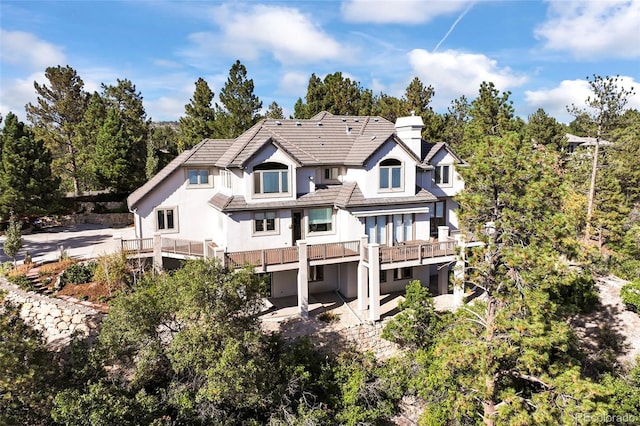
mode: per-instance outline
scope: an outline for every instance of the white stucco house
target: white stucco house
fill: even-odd
[[[135,217],[136,241],[123,242],[126,248],[153,255],[157,264],[169,259],[198,256],[215,257],[231,268],[250,262],[258,272],[270,274],[271,297],[298,295],[299,312],[306,316],[309,292],[338,291],[347,298],[358,298],[358,309],[369,309],[369,319],[379,320],[380,295],[403,289],[410,280],[419,279],[428,284],[433,276],[440,293],[448,291],[449,272],[457,250],[453,235],[458,229],[457,204],[452,198],[465,187],[458,171],[467,164],[445,143],[429,143],[421,139],[422,119],[416,116],[399,118],[395,124],[375,116],[338,116],[323,112],[308,120],[262,120],[237,138],[230,140],[207,139],[181,154],[155,176],[129,196],[128,204]]]

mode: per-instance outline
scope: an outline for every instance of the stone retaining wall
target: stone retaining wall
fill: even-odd
[[[382,338],[382,332],[388,320],[372,324],[368,323],[353,325],[336,331],[340,339],[352,346],[359,352],[365,352],[369,351],[373,352],[377,359],[383,360],[399,354],[401,350],[397,344]]]
[[[54,350],[60,350],[68,345],[74,333],[91,340],[96,337],[105,314],[91,307],[90,303],[52,298],[32,292],[27,292],[12,284],[0,278],[0,289],[6,292],[4,299],[19,308],[20,317],[27,323],[42,333],[47,345]]]
[[[65,216],[60,218],[61,225],[66,225],[81,224],[85,223],[90,224],[99,224],[114,227],[121,227],[128,226],[134,223],[133,214],[131,213],[87,213],[83,214],[78,214]]]

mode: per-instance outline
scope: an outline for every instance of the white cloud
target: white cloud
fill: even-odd
[[[145,112],[147,112],[147,116],[156,121],[172,121],[177,120],[180,116],[184,115],[184,107],[188,100],[163,96],[159,98],[151,100],[144,99]]]
[[[66,58],[61,47],[55,45],[51,43],[41,40],[31,33],[20,31],[12,31],[0,30],[0,38],[2,41],[2,49],[0,49],[0,56],[3,63],[14,65],[23,65],[32,70],[44,69],[49,66],[54,65],[65,65]]]
[[[287,95],[298,96],[302,96],[306,93],[308,82],[309,82],[310,74],[306,73],[294,72],[287,72],[281,77],[278,87],[278,91],[283,94]]]
[[[542,108],[550,115],[554,117],[559,121],[566,123],[572,121],[574,117],[569,114],[567,110],[567,106],[575,105],[577,108],[586,109],[585,101],[589,96],[593,96],[590,86],[587,80],[564,80],[556,87],[551,89],[533,90],[529,90],[525,91],[525,99],[527,104],[534,110]],[[619,86],[629,90],[632,87],[638,87],[638,83],[631,77],[621,77]],[[629,98],[628,108],[640,109],[640,94],[636,94]]]
[[[441,0],[401,0],[395,1],[387,0],[383,1],[377,0],[347,0],[342,3],[341,9],[344,16],[345,20],[353,22],[366,22],[382,24],[384,23],[413,24],[426,23],[439,16],[453,14],[466,8],[471,1],[457,0],[451,0],[447,1]]]
[[[43,83],[47,81],[43,71],[28,75],[25,79],[3,79],[0,82],[1,91],[2,95],[0,105],[0,112],[4,118],[8,112],[12,112],[19,117],[20,120],[26,122],[26,116],[25,105],[29,103],[36,103],[36,94],[34,86],[34,81],[38,81],[39,83]]]
[[[409,52],[409,61],[414,73],[424,84],[432,85],[436,93],[432,104],[436,109],[448,105],[451,100],[463,95],[475,99],[482,81],[493,82],[497,89],[504,91],[524,84],[527,80],[526,76],[516,74],[508,67],[500,67],[496,61],[482,54],[467,53],[453,50],[432,53],[422,49],[415,49]]]
[[[604,57],[635,58],[640,57],[640,32],[637,27],[640,22],[640,0],[624,1],[611,1],[567,1],[549,2],[549,19],[541,25],[535,29],[535,36],[539,39],[544,40],[544,47],[552,50],[569,52],[579,58],[600,59]]]
[[[312,21],[312,17],[292,8],[279,6],[255,5],[248,9],[239,6],[227,4],[214,9],[212,15],[214,21],[220,29],[220,33],[210,32],[202,32],[194,33],[189,36],[192,45],[185,53],[196,58],[213,56],[220,48],[232,56],[247,60],[255,60],[266,52],[272,54],[275,59],[283,63],[318,61],[339,58],[344,48],[333,38]]]

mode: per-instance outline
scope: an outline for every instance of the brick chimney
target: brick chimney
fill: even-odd
[[[415,112],[411,111],[412,116],[402,117],[398,117],[395,126],[396,132],[398,136],[414,153],[417,157],[421,159],[421,132],[424,125],[422,118],[419,116],[415,116]]]

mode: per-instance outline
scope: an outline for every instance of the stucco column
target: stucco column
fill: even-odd
[[[438,237],[438,241],[441,242],[447,241],[449,237],[449,230],[448,226],[438,226],[438,234],[437,232]]]
[[[154,269],[159,272],[163,270],[162,253],[162,244],[161,233],[155,232],[153,239],[153,261]]]
[[[123,250],[123,248],[122,243],[123,239],[121,234],[114,234],[113,237],[113,247],[115,252],[119,252]]]
[[[308,318],[308,302],[309,298],[308,277],[308,264],[307,245],[306,241],[301,240],[297,242],[299,257],[299,265],[297,279],[298,310],[300,315],[304,318]]]
[[[369,319],[373,322],[380,320],[380,269],[379,250],[380,246],[376,243],[369,244]]]
[[[214,250],[214,258],[221,266],[226,267],[225,262],[225,256],[226,248],[224,247],[215,247]]]
[[[367,293],[368,279],[368,275],[367,267],[365,261],[365,254],[368,249],[367,244],[368,238],[364,235],[360,240],[360,259],[358,264],[357,287],[357,310],[363,311],[367,309],[368,300]]]
[[[449,268],[448,264],[444,264],[439,266],[438,273],[438,295],[448,294],[448,284]]]

